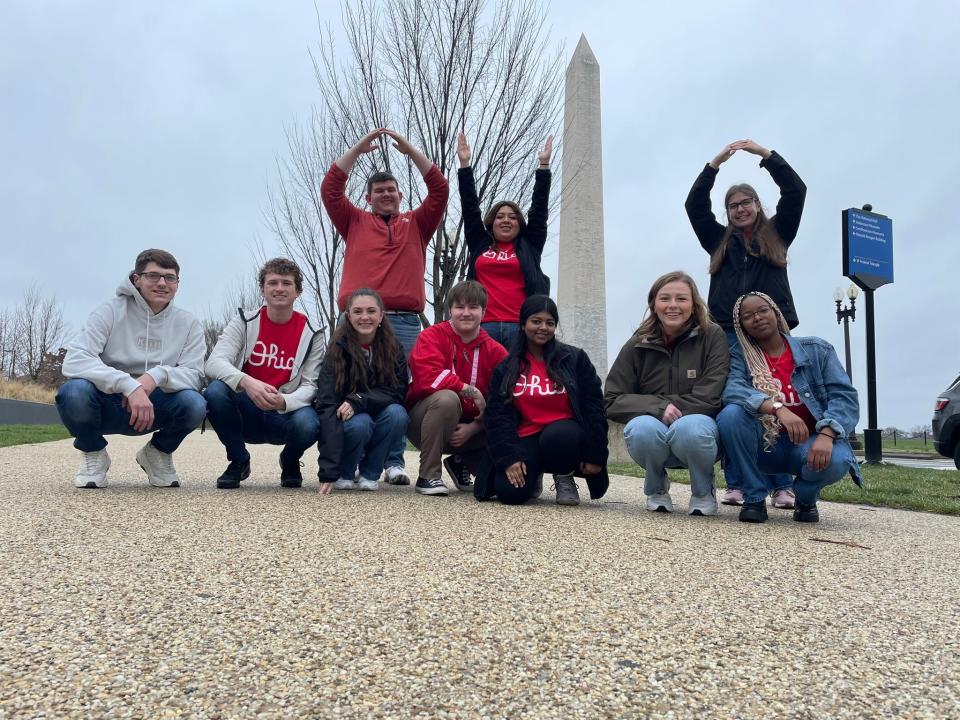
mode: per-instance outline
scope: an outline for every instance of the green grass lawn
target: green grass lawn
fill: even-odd
[[[938,456],[933,446],[933,439],[929,435],[925,446],[923,438],[898,438],[895,445],[892,438],[882,438],[882,449],[884,452],[929,454]],[[862,444],[862,437],[858,436],[860,439]]]
[[[941,514],[960,515],[960,471],[948,470],[932,470],[900,467],[892,465],[861,466],[865,488],[859,489],[849,477],[824,489],[822,499],[829,501],[932,512]],[[638,465],[609,465],[609,471],[613,474],[643,477],[643,470]],[[669,470],[669,476],[672,482],[689,484],[689,473],[684,470]],[[717,487],[726,488],[721,469],[717,468]]]
[[[4,447],[21,444],[36,443],[59,440],[70,437],[66,428],[62,425],[0,425],[0,447]]]

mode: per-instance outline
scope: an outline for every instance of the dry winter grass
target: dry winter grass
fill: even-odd
[[[25,381],[0,378],[0,398],[28,401],[52,404],[54,402],[55,390],[33,383]]]

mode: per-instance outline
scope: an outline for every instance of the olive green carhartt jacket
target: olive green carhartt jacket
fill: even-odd
[[[669,403],[673,403],[684,415],[699,414],[716,417],[721,408],[721,398],[729,368],[729,350],[725,333],[718,325],[711,324],[704,328],[695,328],[678,338],[671,350],[667,349],[660,336],[651,336],[639,342],[633,337],[622,347],[606,378],[604,399],[608,419],[625,424],[636,416],[647,415],[660,419]]]

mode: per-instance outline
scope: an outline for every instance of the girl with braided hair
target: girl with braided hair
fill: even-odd
[[[742,522],[761,523],[767,520],[765,499],[769,488],[765,475],[788,472],[793,478],[796,497],[793,519],[799,522],[818,522],[819,515],[816,503],[821,489],[841,479],[848,471],[858,485],[862,485],[859,468],[847,439],[859,418],[858,396],[836,355],[834,348],[822,338],[790,336],[788,323],[776,303],[765,293],[754,291],[740,297],[733,308],[734,331],[739,342],[731,350],[730,371],[723,394],[724,407],[717,419],[722,444],[729,462],[742,481],[744,500],[739,517]]]

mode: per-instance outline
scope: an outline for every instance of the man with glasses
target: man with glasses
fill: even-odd
[[[236,489],[250,474],[250,458],[245,443],[284,445],[279,460],[281,468],[280,483],[285,488],[299,488],[302,484],[300,457],[318,439],[320,424],[318,414],[312,407],[323,349],[321,338],[310,325],[307,317],[293,308],[302,291],[303,277],[300,268],[288,258],[275,258],[266,262],[259,271],[259,283],[264,303],[261,308],[245,311],[241,309],[225,328],[205,365],[206,375],[211,381],[205,392],[211,424],[226,449],[228,466],[217,480],[217,489]]]
[[[59,390],[55,401],[62,421],[75,439],[74,446],[82,452],[81,464],[73,484],[79,488],[103,488],[111,462],[104,434],[140,435],[153,432],[151,440],[136,454],[136,461],[146,473],[151,487],[178,487],[181,482],[171,458],[185,437],[202,423],[207,407],[200,393],[205,346],[201,325],[192,314],[172,304],[180,284],[179,265],[171,253],[151,248],[138,254],[134,269],[116,290],[116,297],[96,308],[66,354],[61,372],[69,379]]]

